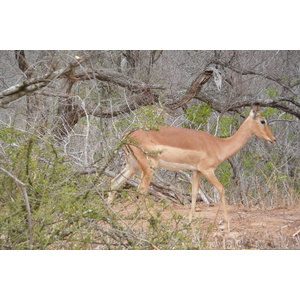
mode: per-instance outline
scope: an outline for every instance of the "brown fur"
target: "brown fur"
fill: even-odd
[[[112,180],[112,190],[116,190],[122,184],[132,177],[137,171],[142,171],[142,178],[138,189],[142,193],[147,193],[149,185],[152,179],[155,169],[160,167],[171,170],[179,170],[188,169],[193,171],[192,192],[192,205],[190,215],[190,220],[192,220],[194,213],[201,175],[204,175],[209,181],[219,192],[223,206],[224,216],[229,228],[229,220],[225,197],[225,190],[214,174],[215,169],[225,160],[231,157],[241,150],[252,136],[255,135],[268,142],[273,142],[276,140],[266,122],[264,118],[258,113],[259,109],[259,105],[254,105],[248,117],[238,130],[232,137],[225,139],[215,137],[205,132],[189,129],[174,127],[163,127],[158,130],[144,130],[140,129],[128,134],[126,139],[128,143],[125,145],[124,149],[126,156],[126,167],[117,177]],[[114,193],[110,193],[109,201],[113,201]]]

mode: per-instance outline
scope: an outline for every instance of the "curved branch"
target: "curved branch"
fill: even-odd
[[[255,75],[260,76],[275,82],[291,93],[295,96],[298,96],[292,89],[291,87],[283,83],[282,82],[280,78],[276,78],[272,76],[262,72],[253,70],[245,69],[241,69],[233,66],[229,63],[227,63],[223,61],[214,61],[214,64],[219,65],[220,65],[223,67],[225,67],[239,74],[244,75]]]
[[[252,100],[254,99],[241,100],[236,102],[230,103],[230,106],[226,106],[216,99],[209,97],[205,95],[200,95],[193,98],[195,98],[210,105],[212,108],[220,113],[224,113],[226,111],[236,111],[237,109],[249,106],[250,107],[254,102],[258,103],[263,107],[271,107],[276,108],[296,117],[300,120],[300,110],[299,103],[295,103],[296,101],[292,98],[286,97],[282,97],[275,99],[258,99]]]
[[[6,108],[8,104],[24,96],[32,93],[48,85],[52,81],[57,78],[68,76],[72,73],[74,68],[78,67],[83,62],[91,56],[87,55],[80,58],[76,58],[74,62],[69,63],[67,67],[54,71],[53,70],[47,73],[43,76],[26,80],[19,84],[13,86],[0,92],[0,107]]]
[[[28,194],[27,195],[26,185],[15,176],[5,169],[1,167],[0,166],[0,171],[4,172],[7,175],[14,180],[16,184],[22,191],[25,203],[25,205],[27,212],[28,230],[30,246],[32,249],[34,242],[34,236],[33,238],[34,232],[34,227],[33,220],[31,215],[31,211]]]
[[[181,99],[180,99],[174,103],[169,104],[168,107],[169,108],[173,110],[174,110],[183,106],[196,96],[200,91],[203,85],[210,79],[213,74],[213,71],[207,70],[198,75],[198,76],[193,82],[190,87]]]
[[[196,79],[192,82],[191,86],[187,89],[187,91],[183,96],[182,98],[177,101],[173,103],[166,105],[169,109],[174,110],[183,106],[198,95],[202,88],[204,84],[208,82],[209,79],[213,76],[218,89],[220,89],[221,88],[222,78],[220,71],[216,68],[215,64],[209,64],[204,71],[199,74]]]
[[[155,85],[147,84],[144,82],[140,80],[134,79],[125,75],[121,73],[105,69],[99,69],[95,70],[94,69],[83,72],[74,74],[74,78],[75,77],[82,80],[88,80],[95,79],[106,82],[110,82],[119,86],[122,87],[126,88],[131,91],[135,93],[136,93],[147,90],[156,89],[165,89],[165,87],[161,85]]]

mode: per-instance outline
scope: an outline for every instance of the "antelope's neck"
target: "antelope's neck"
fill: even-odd
[[[234,135],[226,139],[222,139],[222,147],[223,151],[222,155],[224,159],[225,160],[233,156],[241,150],[252,136],[253,135],[251,131],[250,125],[250,121],[251,120],[247,119],[245,121],[237,131]]]

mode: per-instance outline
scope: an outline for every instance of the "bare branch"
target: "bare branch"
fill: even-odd
[[[94,78],[105,82],[110,82],[119,86],[122,87],[126,88],[131,91],[136,93],[139,92],[147,90],[158,89],[165,89],[165,87],[161,85],[155,85],[147,84],[140,80],[134,79],[125,75],[121,73],[105,69],[98,69],[96,70],[91,70],[84,72],[76,73],[74,76],[79,79],[84,80],[90,80]]]
[[[297,96],[297,94],[293,91],[291,87],[283,83],[281,79],[280,78],[276,78],[266,73],[258,71],[246,69],[241,69],[233,66],[229,63],[228,63],[221,61],[214,61],[214,64],[229,68],[231,70],[242,75],[255,75],[260,76],[275,82],[291,93],[295,96]]]
[[[200,95],[193,97],[199,100],[208,104],[216,111],[222,113],[231,111],[236,112],[240,108],[246,107],[250,107],[255,102],[259,103],[263,107],[271,107],[276,108],[294,116],[300,119],[300,109],[299,104],[293,98],[289,97],[282,97],[275,99],[257,99],[253,100],[249,99],[236,101],[237,102],[232,102],[228,105],[222,103],[218,100],[206,95],[201,93]]]
[[[203,85],[210,79],[213,74],[213,71],[207,71],[207,70],[198,75],[198,76],[193,82],[190,87],[187,91],[183,97],[176,102],[169,105],[167,106],[170,108],[173,110],[174,110],[183,106],[186,104],[197,95],[200,91]]]
[[[26,185],[15,176],[8,171],[1,167],[0,166],[0,170],[13,179],[16,183],[21,189],[23,194],[24,199],[27,212],[28,227],[28,231],[30,242],[30,247],[32,248],[34,241],[33,236],[34,232],[33,221],[31,214],[31,210],[28,196],[27,194]]]
[[[151,182],[150,185],[148,193],[154,196],[158,199],[160,199],[163,195],[167,197],[172,201],[179,204],[185,203],[189,202],[183,194],[177,189],[170,186],[162,185],[158,183],[154,182]],[[125,183],[135,188],[139,187],[138,186],[138,183],[131,179]],[[117,174],[111,171],[105,170],[104,174],[112,178],[116,177]],[[95,168],[92,172],[97,172]],[[82,174],[87,174],[85,173],[79,173]],[[91,171],[88,172],[91,173]]]
[[[19,84],[13,86],[1,92],[0,93],[0,107],[6,108],[8,104],[24,96],[32,93],[48,85],[52,80],[70,75],[74,68],[78,67],[84,61],[86,60],[91,56],[87,55],[75,60],[75,61],[70,63],[67,67],[60,69],[56,71],[52,71],[47,73],[43,76],[37,78],[33,78],[25,81]]]
[[[169,104],[168,107],[174,110],[185,105],[186,104],[191,100],[197,96],[205,83],[207,83],[211,76],[214,76],[215,82],[219,90],[221,87],[222,79],[221,74],[214,64],[210,64],[203,72],[199,74],[197,78],[195,79],[182,98],[177,101],[177,102]]]

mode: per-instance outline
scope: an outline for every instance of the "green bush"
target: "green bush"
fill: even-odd
[[[194,105],[185,111],[185,115],[187,119],[191,122],[191,127],[195,129],[197,129],[204,130],[205,126],[208,122],[208,118],[212,115],[212,110],[210,106],[205,104],[197,104],[199,105]],[[190,127],[186,124],[185,125],[186,127]]]
[[[146,206],[143,201],[130,201],[128,191],[121,195],[118,201],[109,206],[106,202],[106,196],[99,184],[100,178],[99,174],[84,176],[78,174],[68,156],[63,153],[53,140],[38,136],[12,128],[2,127],[0,131],[1,168],[0,177],[0,249],[157,249],[173,249],[204,248],[205,240],[185,221],[182,216],[172,212],[168,218],[160,217],[164,210],[171,211],[164,202],[157,203],[151,199]],[[19,182],[23,183],[30,205],[30,212],[33,223],[33,231],[29,231],[28,212],[25,205],[24,192]],[[201,221],[196,227],[198,233],[201,228]],[[197,243],[191,238],[196,235]],[[126,208],[131,205],[131,210]]]
[[[0,131],[1,155],[2,159],[1,164],[1,168],[13,175],[8,177],[6,172],[0,172],[0,203],[1,207],[0,222],[1,226],[0,231],[1,238],[0,243],[2,249],[21,249],[34,248],[43,249],[50,245],[57,238],[57,234],[62,235],[67,226],[69,231],[70,221],[73,225],[79,220],[78,215],[82,214],[85,209],[84,200],[87,194],[82,187],[84,187],[84,178],[79,178],[73,170],[67,159],[55,145],[53,141],[39,138],[35,135],[17,130],[13,128],[8,128],[2,127]],[[28,245],[27,218],[28,213],[25,208],[24,195],[22,190],[14,178],[15,178],[24,184],[29,201],[31,213],[34,224],[34,245]]]

